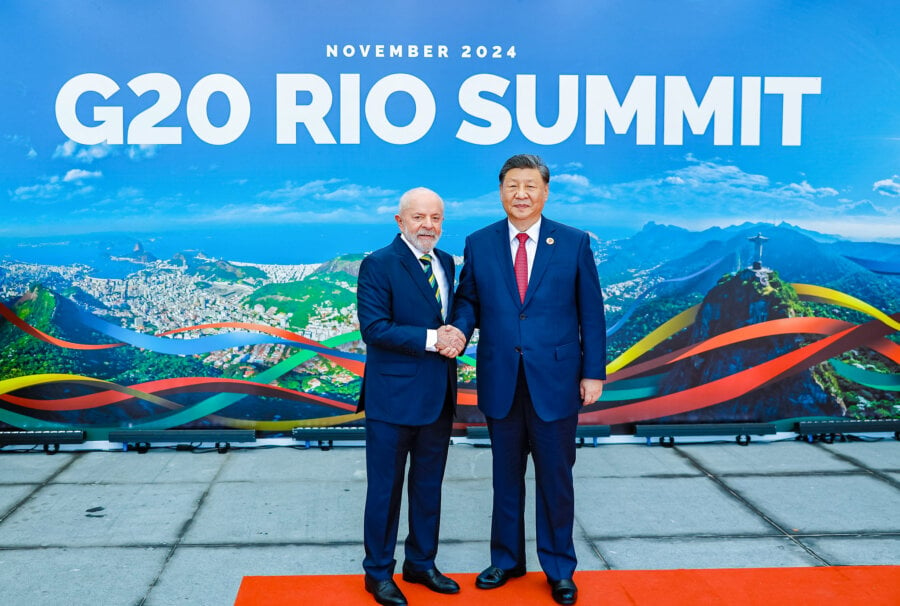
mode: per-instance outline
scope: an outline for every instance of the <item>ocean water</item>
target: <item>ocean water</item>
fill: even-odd
[[[141,266],[120,259],[136,257],[141,249],[159,259],[172,258],[175,254],[186,251],[199,251],[210,257],[232,261],[267,264],[302,264],[324,262],[341,255],[365,253],[387,245],[398,232],[396,224],[392,221],[384,224],[329,225],[309,224],[302,225],[229,227],[152,233],[104,233],[36,238],[0,238],[0,262],[18,261],[54,265],[87,264],[97,269],[103,277],[123,277]],[[439,247],[453,254],[462,255],[465,235],[487,223],[468,221],[445,229]]]

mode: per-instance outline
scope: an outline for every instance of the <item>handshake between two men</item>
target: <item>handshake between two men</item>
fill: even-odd
[[[437,340],[435,348],[440,354],[449,358],[455,358],[461,354],[465,348],[466,342],[465,337],[461,331],[452,325],[445,325],[437,329]]]

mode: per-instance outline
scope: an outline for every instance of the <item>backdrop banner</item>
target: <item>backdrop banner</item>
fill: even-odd
[[[538,153],[552,169],[546,216],[589,232],[605,298],[609,378],[600,400],[582,409],[581,423],[611,425],[615,434],[631,434],[636,424],[770,422],[790,431],[799,418],[900,418],[900,104],[900,41],[896,8],[886,2],[610,2],[512,0],[424,5],[414,3],[170,0],[147,3],[11,0],[0,7],[3,88],[0,92],[0,178],[4,197],[0,247],[0,430],[82,429],[99,441],[118,429],[242,428],[275,438],[301,426],[360,425],[356,405],[366,354],[356,315],[356,282],[361,259],[394,238],[399,195],[417,185],[433,189],[445,199],[446,218],[440,247],[461,259],[466,235],[504,216],[498,193],[498,169],[513,153]],[[477,335],[459,360],[459,430],[484,421],[476,406]]]

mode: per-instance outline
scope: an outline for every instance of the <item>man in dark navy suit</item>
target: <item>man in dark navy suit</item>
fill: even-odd
[[[404,581],[422,584],[439,593],[458,593],[458,584],[438,571],[434,563],[438,545],[442,485],[456,401],[456,356],[463,345],[460,340],[452,347],[446,337],[437,336],[452,304],[455,265],[451,255],[434,248],[441,234],[444,215],[443,200],[431,190],[419,187],[402,195],[396,220],[401,233],[388,245],[363,259],[358,278],[358,315],[362,337],[368,348],[358,409],[366,412],[367,493],[364,517],[365,587],[380,605],[406,605],[406,598],[393,580],[396,546],[406,463],[409,458],[408,491],[409,533],[405,541]]]
[[[535,155],[518,155],[509,159],[500,171],[500,196],[507,218],[468,236],[452,322],[468,339],[478,327],[477,368],[478,407],[486,417],[493,453],[493,511],[491,535],[491,565],[477,577],[476,586],[485,590],[498,587],[526,572],[524,519],[526,466],[529,451],[534,464],[536,485],[536,535],[539,561],[558,604],[574,604],[578,596],[573,577],[577,562],[573,542],[575,437],[579,408],[600,398],[605,374],[605,319],[601,289],[587,234],[541,216],[549,191],[550,169]]]

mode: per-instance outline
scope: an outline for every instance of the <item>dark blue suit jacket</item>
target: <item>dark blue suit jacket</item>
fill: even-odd
[[[587,233],[544,218],[542,223],[525,300],[521,303],[516,284],[506,219],[475,232],[467,238],[452,322],[468,337],[478,327],[477,366],[478,406],[487,417],[504,418],[512,404],[519,364],[522,359],[535,412],[545,421],[554,421],[577,413],[581,406],[579,383],[582,378],[605,379],[606,345],[602,292]]]
[[[367,346],[366,362],[358,410],[365,410],[367,418],[402,425],[425,425],[434,422],[441,412],[447,395],[447,390],[451,390],[452,403],[456,401],[456,360],[447,358],[435,352],[425,352],[426,329],[436,329],[445,323],[441,315],[441,310],[419,262],[398,234],[391,244],[368,255],[360,266],[357,295],[358,315],[362,337]],[[441,264],[451,291],[447,296],[452,308],[452,292],[455,274],[453,257],[437,249],[433,252]]]

